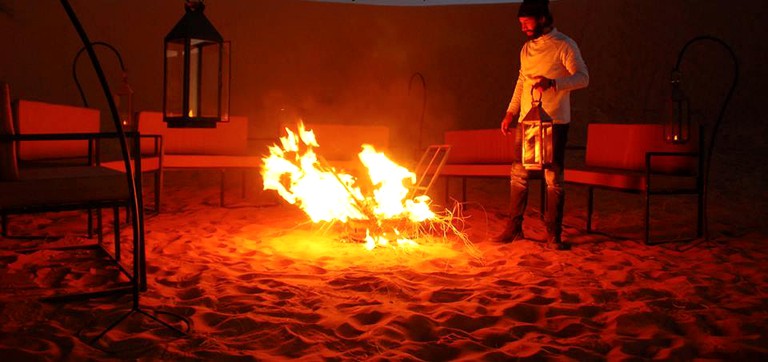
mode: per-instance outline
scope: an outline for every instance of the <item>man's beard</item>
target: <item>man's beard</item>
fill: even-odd
[[[533,40],[536,39],[542,35],[543,35],[544,27],[541,23],[537,23],[534,28],[531,35],[526,34],[529,40]]]

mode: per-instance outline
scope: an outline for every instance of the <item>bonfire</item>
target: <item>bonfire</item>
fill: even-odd
[[[280,144],[269,147],[269,155],[263,158],[262,176],[264,190],[274,190],[286,201],[301,208],[314,223],[342,224],[353,230],[364,230],[364,234],[351,238],[363,240],[367,249],[385,246],[411,247],[417,245],[415,239],[426,232],[440,231],[444,233],[448,231],[461,238],[466,239],[458,229],[453,226],[454,214],[447,210],[439,214],[431,210],[431,199],[426,194],[416,195],[411,191],[417,180],[415,173],[389,159],[386,155],[367,144],[362,145],[358,158],[367,171],[367,180],[361,180],[351,174],[335,168],[327,163],[315,150],[319,147],[314,132],[299,122],[295,131],[285,127],[286,135],[280,138]]]

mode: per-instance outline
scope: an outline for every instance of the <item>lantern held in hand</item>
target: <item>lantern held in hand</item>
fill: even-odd
[[[532,107],[520,122],[522,135],[522,163],[525,169],[530,170],[541,170],[548,167],[552,162],[552,147],[553,143],[552,139],[553,119],[543,110],[541,99],[542,94],[540,91],[539,100],[532,100]],[[533,87],[531,93],[533,99]]]

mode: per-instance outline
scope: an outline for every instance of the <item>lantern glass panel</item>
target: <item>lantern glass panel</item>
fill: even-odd
[[[688,141],[690,136],[691,119],[688,100],[684,98],[668,100],[664,110],[664,121],[665,141],[672,143],[684,143]]]
[[[219,82],[220,62],[220,43],[193,42],[193,46],[191,50],[190,65],[189,112],[190,117],[209,117],[218,118],[220,110],[219,105],[220,99],[220,86]]]
[[[221,45],[221,50],[220,54],[221,58],[220,63],[221,71],[219,97],[219,103],[221,108],[220,112],[221,122],[229,122],[230,106],[230,90],[231,46],[231,42],[225,40]]]
[[[166,42],[165,57],[165,117],[180,117],[183,115],[184,73],[184,41]]]
[[[115,98],[119,116],[122,127],[125,131],[135,131],[136,129],[132,115],[132,102],[133,92],[129,85],[125,82],[118,90],[115,94]]]
[[[540,120],[525,120],[521,122],[523,142],[522,143],[522,163],[525,168],[531,170],[540,170],[552,163],[552,122],[543,122]]]

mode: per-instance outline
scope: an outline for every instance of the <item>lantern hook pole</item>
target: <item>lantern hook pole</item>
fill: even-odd
[[[138,183],[131,166],[127,142],[126,133],[121,126],[118,110],[99,60],[94,50],[93,45],[68,0],[60,0],[61,4],[84,45],[103,91],[118,135],[122,159],[124,164],[130,202],[130,210],[132,217],[132,227],[134,244],[133,259],[133,275],[131,279],[133,296],[131,309],[124,314],[89,342],[95,343],[107,333],[134,313],[146,316],[151,319],[183,336],[188,331],[191,324],[185,317],[168,312],[157,311],[152,315],[140,307],[140,289],[146,285],[146,271],[143,208],[140,190],[137,190]],[[179,319],[187,325],[187,330],[181,330],[161,320],[156,316],[160,314],[170,315]]]
[[[90,107],[78,77],[77,69],[77,65],[81,55],[87,50],[87,47],[84,45],[78,52],[74,58],[72,64],[72,74],[73,78],[82,100],[84,107]],[[121,69],[124,83],[127,83],[127,71],[122,57],[119,51],[115,47],[110,44],[106,42],[100,41],[92,42],[92,46],[97,46],[97,45],[105,47],[111,50],[115,55],[119,63]]]
[[[733,63],[733,78],[727,94],[724,99],[717,117],[712,127],[711,134],[705,156],[703,190],[703,232],[704,234],[703,241],[709,241],[708,210],[708,194],[710,174],[710,167],[712,155],[714,149],[718,131],[724,117],[725,112],[738,84],[739,70],[739,63],[735,53],[731,47],[723,40],[714,36],[708,35],[701,35],[690,39],[681,49],[678,54],[677,60],[671,74],[671,82],[673,87],[680,87],[682,80],[681,64],[686,51],[695,43],[706,41],[713,42],[719,45],[727,51]],[[690,247],[696,246],[696,244]]]

